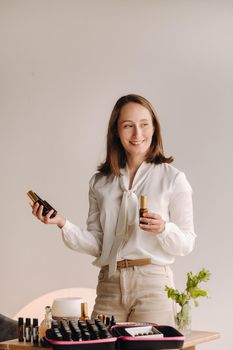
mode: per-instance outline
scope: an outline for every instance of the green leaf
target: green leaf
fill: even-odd
[[[195,299],[201,296],[207,296],[207,292],[204,290],[203,290],[196,288],[191,288],[189,292],[191,297],[191,298]]]
[[[180,292],[176,289],[167,286],[165,287],[165,291],[167,291],[168,298],[170,298],[180,305],[182,307],[188,300],[193,299],[194,301],[194,305],[197,306],[199,305],[196,299],[200,297],[207,297],[208,295],[207,291],[203,289],[202,290],[199,286],[201,282],[206,282],[209,280],[210,276],[210,272],[204,268],[202,268],[198,273],[194,275],[192,272],[188,272],[187,275],[186,287],[184,292]]]

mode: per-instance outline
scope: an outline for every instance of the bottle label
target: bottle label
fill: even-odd
[[[31,328],[27,326],[25,328],[25,338],[26,342],[30,342],[31,340]]]
[[[38,326],[34,327],[33,326],[32,332],[33,342],[36,343],[38,342],[39,337],[39,333]]]

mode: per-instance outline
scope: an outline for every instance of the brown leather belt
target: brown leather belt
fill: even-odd
[[[151,264],[151,259],[149,258],[144,258],[146,259],[142,259],[128,260],[129,259],[122,260],[117,262],[117,267],[118,269],[137,266],[142,266],[146,265]]]

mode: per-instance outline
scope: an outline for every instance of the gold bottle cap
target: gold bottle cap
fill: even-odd
[[[88,304],[86,302],[82,302],[84,303],[81,303],[81,315],[86,316],[88,315]]]
[[[146,199],[148,199],[146,195],[141,195],[140,200],[140,208],[143,209],[147,209],[148,205],[146,204],[148,204],[148,200]]]
[[[36,194],[32,191],[31,190],[27,192],[27,194],[29,197],[33,202],[34,204],[38,199],[38,198]]]

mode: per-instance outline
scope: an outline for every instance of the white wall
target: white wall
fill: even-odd
[[[200,307],[194,310],[193,329],[218,330],[222,333],[222,340],[205,345],[205,349],[229,348],[233,345],[231,336],[232,302],[231,294],[232,238],[231,220],[232,214],[232,158],[230,152],[232,148],[232,128],[233,48],[232,44],[233,26],[233,1],[223,0],[116,0],[0,0],[0,128],[1,172],[0,191],[1,195],[0,276],[0,312],[11,317],[28,302],[42,294],[59,288],[76,287],[95,287],[98,270],[91,265],[92,258],[71,251],[62,244],[59,230],[54,227],[42,225],[31,216],[26,192],[31,188],[47,199],[73,222],[85,227],[88,204],[88,180],[104,156],[107,121],[114,103],[123,94],[132,92],[142,94],[153,103],[158,112],[162,127],[166,154],[175,156],[175,166],[185,171],[194,191],[195,222],[198,238],[195,251],[189,256],[177,259],[174,269],[178,289],[182,288],[186,272],[190,271],[197,272],[203,265],[213,273],[209,285],[211,299],[200,301]]]

